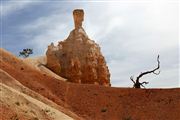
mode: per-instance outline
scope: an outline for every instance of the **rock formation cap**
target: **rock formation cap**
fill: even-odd
[[[73,15],[74,21],[75,29],[81,28],[82,27],[82,23],[84,20],[84,13],[83,9],[76,9],[73,11]]]

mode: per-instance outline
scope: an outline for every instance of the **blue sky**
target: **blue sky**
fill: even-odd
[[[106,59],[111,75],[111,80],[112,86],[125,87],[131,87],[132,83],[129,78],[133,74],[135,78],[141,72],[149,70],[157,66],[156,56],[160,53],[161,68],[161,72],[158,76],[151,74],[143,77],[142,79],[151,82],[146,86],[150,88],[165,87],[180,87],[179,78],[179,30],[179,23],[178,19],[179,13],[177,0],[133,0],[105,1],[95,1],[91,2],[83,1],[63,1],[57,0],[53,1],[43,0],[45,1],[37,0],[5,0],[1,2],[1,47],[9,51],[18,56],[18,53],[24,48],[33,48],[34,52],[34,56],[44,56],[48,45],[52,42],[56,44],[60,41],[66,39],[72,29],[74,28],[72,14],[73,9],[80,8],[84,9],[85,17],[83,24],[86,32],[90,38],[100,44],[102,52]]]

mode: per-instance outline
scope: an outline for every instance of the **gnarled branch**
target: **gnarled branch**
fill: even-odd
[[[154,73],[152,74],[159,75],[160,74],[160,70],[158,73],[156,72],[160,67],[159,55],[158,54],[157,60],[158,64],[156,68],[152,70],[144,72],[140,72],[142,73],[136,78],[136,80],[135,82],[132,75],[130,78],[133,83],[134,83],[133,87],[136,88],[141,88],[141,86],[145,88],[146,87],[142,84],[147,84],[150,82],[144,82],[140,83],[139,80],[141,77],[147,74]]]
[[[156,69],[157,71],[160,67],[159,54],[157,58],[158,66],[156,68],[150,71],[143,72],[137,77],[137,81],[138,80],[143,76],[147,74],[153,73],[157,75],[161,74],[160,73],[160,70],[157,74],[156,71]]]
[[[134,82],[133,77],[132,75],[130,78],[133,83],[135,84],[135,80]]]

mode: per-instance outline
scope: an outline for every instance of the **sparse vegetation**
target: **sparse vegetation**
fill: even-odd
[[[34,117],[33,120],[40,120],[36,117]]]
[[[27,100],[26,102],[27,106],[29,103]]]
[[[14,120],[19,120],[18,116],[16,115],[18,114],[16,114],[9,119]]]
[[[29,57],[30,54],[33,54],[33,49],[32,49],[26,48],[28,49],[23,49],[23,51],[19,52],[19,56],[21,56],[25,58]]]
[[[44,110],[46,113],[51,111],[49,110],[51,109],[46,108]]]
[[[21,66],[21,70],[24,70],[23,66],[22,68]]]
[[[20,106],[20,103],[18,101],[14,103],[17,104],[15,105]]]
[[[101,112],[106,112],[107,110],[108,109],[105,108],[101,109]]]
[[[122,119],[124,120],[132,120],[131,116],[129,116],[124,118]]]
[[[36,112],[32,110],[30,110],[31,113],[35,115],[36,115]]]

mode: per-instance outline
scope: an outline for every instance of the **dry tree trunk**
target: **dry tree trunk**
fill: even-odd
[[[134,83],[133,88],[141,88],[141,86],[145,88],[146,87],[142,84],[148,84],[148,82],[144,82],[140,83],[139,80],[141,77],[147,74],[154,73],[152,74],[159,75],[160,74],[160,70],[157,74],[156,72],[160,67],[159,54],[157,58],[158,66],[154,69],[149,71],[143,72],[137,77],[135,81],[134,80],[132,75],[130,78],[133,83]]]

